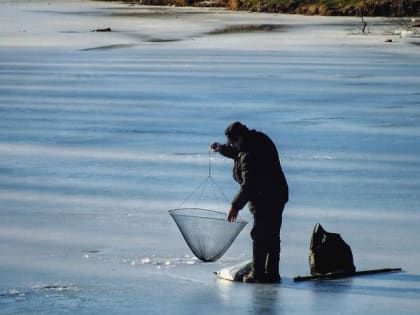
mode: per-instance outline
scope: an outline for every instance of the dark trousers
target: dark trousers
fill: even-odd
[[[253,271],[258,276],[262,276],[265,274],[278,275],[280,255],[280,231],[282,223],[282,215],[284,204],[274,207],[271,205],[266,203],[261,205],[255,205],[252,210],[254,218],[254,223],[251,232],[251,237],[253,241]]]

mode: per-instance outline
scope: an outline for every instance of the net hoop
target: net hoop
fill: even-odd
[[[200,208],[177,208],[168,211],[171,216],[180,216],[193,217],[207,219],[218,220],[227,221],[227,214],[219,211],[211,210]],[[192,210],[193,211],[205,213],[210,214],[216,216],[214,217],[201,215],[184,214],[179,212],[187,211],[191,211]],[[238,216],[235,220],[235,221],[229,223],[231,223],[244,224],[245,226],[248,222],[247,221],[242,219]]]

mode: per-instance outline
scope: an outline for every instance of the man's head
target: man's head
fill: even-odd
[[[243,123],[237,122],[235,122],[231,124],[225,129],[225,134],[227,138],[227,143],[232,146],[239,150],[243,144],[249,132],[249,130],[246,125],[241,124]]]

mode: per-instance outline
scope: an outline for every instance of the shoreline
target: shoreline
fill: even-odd
[[[321,39],[339,41],[346,45],[356,41],[362,45],[376,44],[382,47],[385,43],[408,42],[412,50],[417,50],[420,42],[419,29],[406,27],[414,20],[374,17],[362,21],[360,17],[326,16],[314,15],[253,13],[237,10],[229,10],[224,8],[130,5],[127,0],[122,1],[98,0],[80,1],[87,4],[87,8],[92,8],[82,14],[77,14],[79,0],[62,3],[62,8],[57,4],[39,0],[33,2],[35,10],[28,10],[26,3],[24,14],[29,16],[41,14],[49,19],[53,19],[61,40],[57,41],[51,32],[44,33],[51,25],[44,19],[40,19],[38,23],[20,23],[17,30],[13,18],[13,2],[3,8],[12,13],[4,14],[6,33],[0,47],[19,48],[26,47],[41,48],[50,47],[72,49],[83,51],[97,51],[154,46],[166,44],[172,47],[189,47],[235,49],[240,46],[248,50],[284,50],[284,43],[276,38],[286,31],[294,33],[288,40],[301,47],[307,46],[308,38],[318,38],[312,44],[317,45]],[[257,36],[253,39],[261,43],[251,45],[241,40],[244,34],[260,34],[265,33],[265,37]],[[218,41],[217,35],[238,34],[242,36],[233,37],[228,41]],[[66,22],[73,15],[77,16],[77,24]],[[395,45],[386,44],[388,51],[399,48]],[[364,37],[360,42],[358,37],[345,35],[373,35]],[[334,31],[327,28],[334,24]],[[63,8],[68,11],[68,15],[64,15]],[[113,17],[104,23],[106,17]],[[42,39],[41,33],[49,40]],[[22,6],[27,1],[21,1]],[[22,20],[28,22],[28,17]],[[97,12],[92,9],[98,7]],[[224,20],[225,15],[230,16]],[[148,18],[146,24],[144,18]],[[265,40],[271,38],[276,40]]]
[[[200,7],[217,7],[235,11],[242,11],[268,13],[297,14],[310,15],[332,16],[373,17],[395,17],[403,19],[406,18],[420,17],[420,2],[417,1],[403,0],[397,4],[392,0],[370,0],[360,1],[356,0],[345,3],[333,0],[329,1],[325,0],[305,1],[297,0],[203,0],[106,0],[94,0],[92,1],[120,2],[135,5],[177,6],[181,7],[185,6]]]

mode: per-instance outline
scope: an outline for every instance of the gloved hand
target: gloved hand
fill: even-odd
[[[210,145],[210,150],[213,152],[219,152],[220,150],[221,144],[217,142],[215,142]]]
[[[239,210],[236,209],[232,207],[228,210],[227,220],[230,222],[231,222],[235,221],[238,215]]]

